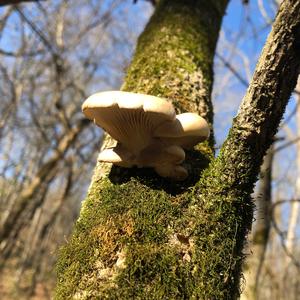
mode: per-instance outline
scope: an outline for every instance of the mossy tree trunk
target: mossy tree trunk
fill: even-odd
[[[158,177],[154,172],[148,169],[126,169],[97,165],[90,188],[72,237],[61,252],[58,265],[58,282],[55,299],[236,299],[239,294],[243,243],[251,224],[253,207],[250,196],[264,155],[277,129],[288,99],[295,85],[299,67],[300,13],[300,1],[284,0],[257,67],[252,83],[243,101],[230,133],[217,158],[213,158],[213,134],[209,141],[188,152],[185,164],[191,176],[182,183],[174,183]],[[191,111],[199,112],[213,127],[213,114],[211,102],[211,92],[213,79],[212,64],[220,25],[228,0],[197,1],[193,0],[161,0],[153,16],[138,42],[137,49],[123,86],[123,90],[150,94],[171,99],[178,112]]]

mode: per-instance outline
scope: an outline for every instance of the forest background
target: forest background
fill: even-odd
[[[64,1],[57,0],[17,5],[0,6],[0,175],[0,189],[1,225],[11,219],[9,231],[1,230],[0,292],[8,299],[50,299],[55,281],[54,268],[57,248],[67,239],[78,216],[81,203],[85,196],[102,140],[102,132],[83,117],[80,107],[85,98],[97,91],[119,89],[133,53],[137,37],[142,30],[153,10],[151,3],[139,0],[135,5],[130,1],[111,0],[99,1],[86,0]],[[268,220],[271,230],[265,243],[266,251],[262,257],[257,286],[259,299],[298,299],[299,289],[299,199],[300,158],[298,142],[300,134],[300,113],[298,109],[298,95],[296,91],[290,102],[273,148],[272,163],[272,180],[269,184],[272,202],[268,204],[267,214],[257,219]],[[224,19],[218,45],[214,68],[215,74],[213,97],[215,108],[215,131],[217,148],[222,144],[250,81],[255,66],[279,5],[279,1],[252,0],[248,2],[237,0],[232,0]],[[259,202],[264,195],[258,186],[253,196]],[[249,257],[256,254],[249,248]]]

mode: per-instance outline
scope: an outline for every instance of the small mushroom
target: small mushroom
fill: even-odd
[[[98,156],[98,161],[107,162],[112,163],[119,166],[129,168],[134,166],[134,158],[132,154],[127,150],[119,144],[116,147],[104,149]]]
[[[188,175],[188,173],[186,169],[183,166],[165,163],[166,164],[159,165],[155,167],[155,171],[158,172],[156,173],[162,177],[165,177],[170,178],[177,181],[182,181],[186,179]]]
[[[188,176],[188,172],[184,167],[179,165],[185,160],[185,154],[184,150],[180,147],[175,145],[167,146],[166,147],[165,143],[160,142],[152,145],[142,151],[139,157],[139,161],[137,165],[141,164],[148,167],[153,167],[158,174],[162,177],[172,178],[173,180],[180,181],[184,180]]]
[[[82,109],[85,115],[110,134],[118,143],[116,147],[103,150],[98,157],[98,161],[109,162],[124,167],[152,167],[161,177],[167,177],[177,180],[183,180],[187,177],[188,173],[186,169],[180,165],[185,160],[185,153],[182,148],[188,149],[209,136],[209,129],[205,120],[196,114],[187,113],[176,116],[174,108],[172,104],[164,99],[148,95],[117,91],[103,92],[97,93],[89,97],[83,104]]]
[[[182,147],[185,149],[189,149],[201,142],[205,140],[209,137],[210,132],[208,124],[205,119],[198,115],[194,113],[184,113],[176,116],[176,119],[171,121],[165,122],[156,128],[154,135],[155,137],[159,137],[171,144],[174,144]]]
[[[175,145],[167,145],[159,140],[155,140],[155,142],[144,149],[140,153],[136,160],[136,165],[141,166],[153,167],[164,164],[164,163],[179,164],[183,162],[185,158],[185,154],[184,150],[180,147]]]

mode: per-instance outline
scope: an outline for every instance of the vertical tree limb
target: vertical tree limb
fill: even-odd
[[[160,178],[149,169],[123,169],[114,167],[107,178],[103,177],[100,163],[96,168],[88,196],[84,202],[74,235],[70,242],[62,252],[58,268],[59,278],[56,299],[93,297],[127,299],[142,298],[152,295],[154,299],[188,297],[198,294],[201,287],[192,284],[193,276],[189,279],[196,262],[191,260],[189,249],[193,246],[178,232],[180,220],[189,200],[189,187],[194,184],[203,168],[212,156],[213,150],[213,136],[210,142],[199,146],[198,151],[188,152],[188,164],[191,176],[185,183],[176,183]],[[212,129],[213,117],[211,94],[213,78],[213,58],[222,18],[228,2],[227,0],[200,1],[188,0],[161,0],[157,6],[154,14],[138,41],[136,52],[127,73],[122,89],[164,97],[172,101],[178,112],[190,111],[198,112],[207,119]]]
[[[294,251],[296,235],[296,228],[299,216],[300,210],[300,202],[296,201],[291,203],[289,223],[287,234],[286,245],[286,249],[288,253],[293,253]],[[297,175],[295,193],[296,193],[295,198],[298,199],[300,198],[300,144],[298,141],[296,148],[297,153],[296,156]],[[300,111],[299,107],[297,108],[296,117],[297,131],[297,135],[300,136]],[[286,267],[288,267],[289,263],[291,262],[291,258],[287,257],[286,263]],[[300,78],[297,86],[297,90],[299,90],[300,88]],[[300,95],[297,95],[298,101],[299,103],[300,99]]]

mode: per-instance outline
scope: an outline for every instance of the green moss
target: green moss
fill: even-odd
[[[93,186],[86,201],[74,234],[68,245],[62,250],[59,265],[59,274],[63,274],[62,285],[58,285],[56,299],[70,299],[76,295],[81,299],[233,299],[238,292],[240,270],[239,266],[243,258],[240,250],[245,232],[245,220],[251,221],[252,202],[245,202],[249,197],[232,188],[235,182],[222,181],[222,174],[227,173],[221,155],[218,159],[214,160],[194,188],[190,188],[172,196],[161,188],[153,189],[151,184],[146,185],[138,178],[132,178],[125,183],[117,185],[105,180]],[[119,251],[125,252],[125,269],[115,269]],[[101,279],[100,275],[103,269],[110,269],[113,274]],[[173,238],[179,234],[185,242]],[[81,289],[85,293],[80,295]]]
[[[228,1],[161,1],[159,6],[139,40],[134,58],[128,70],[122,90],[132,91],[166,97],[171,100],[179,112],[192,111],[198,112],[212,124],[213,120],[213,112],[210,99],[213,76],[213,57],[221,19],[219,10]],[[216,2],[220,7],[216,9],[215,4]],[[209,14],[204,13],[207,8]]]
[[[195,277],[195,285],[201,287],[196,293],[200,299],[235,299],[239,294],[239,288],[241,272],[241,264],[244,257],[242,252],[245,236],[250,228],[252,222],[253,204],[250,195],[253,189],[253,184],[255,181],[255,174],[249,174],[248,170],[253,170],[255,163],[250,157],[244,156],[244,160],[240,162],[231,162],[228,158],[229,153],[235,153],[234,157],[238,157],[237,153],[247,153],[247,148],[242,141],[233,144],[230,136],[228,141],[221,150],[220,154],[217,159],[213,160],[208,168],[203,172],[200,180],[195,186],[189,208],[182,219],[183,225],[188,223],[189,227],[185,234],[193,238],[195,242],[195,260],[197,260],[197,267],[198,271]],[[234,170],[236,167],[239,171]],[[236,176],[231,174],[239,174]]]
[[[107,291],[107,296],[110,300],[114,298],[121,299],[180,299],[188,292],[185,287],[184,275],[188,276],[189,273],[184,274],[183,267],[177,264],[180,259],[178,253],[166,246],[162,246],[158,247],[152,244],[147,244],[142,246],[138,245],[131,245],[128,250],[130,254],[128,257],[127,264],[131,266],[119,275],[118,282],[125,288],[121,289],[116,288]]]
[[[152,265],[157,254],[163,260],[169,261],[169,267],[172,267],[173,263],[176,258],[170,249],[165,253],[164,249],[167,248],[169,236],[172,231],[172,222],[180,217],[187,203],[183,199],[170,197],[166,192],[151,189],[133,179],[129,182],[121,185],[115,185],[108,182],[103,182],[100,189],[92,189],[85,203],[80,219],[76,225],[75,231],[68,245],[61,250],[57,273],[63,274],[63,278],[58,279],[63,285],[58,284],[56,299],[66,299],[71,298],[81,290],[81,286],[93,291],[93,295],[111,293],[111,280],[104,282],[100,285],[96,275],[94,280],[92,274],[100,273],[100,269],[111,268],[116,264],[118,253],[121,249],[126,249],[127,256],[126,264],[133,266],[125,270],[126,274],[121,273],[120,277],[121,281],[137,272],[148,272],[139,269],[145,268],[144,261]],[[158,263],[161,268],[169,268],[163,262]],[[122,291],[126,294],[134,291],[127,291],[129,287]],[[118,279],[114,283],[118,285]],[[144,278],[146,284],[148,280]],[[84,277],[89,276],[88,280]]]

